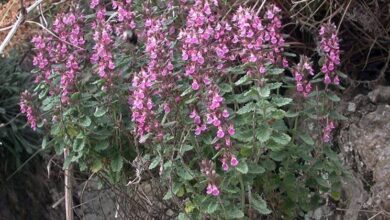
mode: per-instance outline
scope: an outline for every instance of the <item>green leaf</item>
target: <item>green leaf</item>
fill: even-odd
[[[85,117],[81,120],[80,125],[84,127],[89,127],[91,125],[91,121],[90,117],[87,116]]]
[[[239,79],[239,80],[235,82],[235,85],[238,86],[243,84],[249,81],[251,79],[246,75],[244,75],[244,76]]]
[[[268,85],[271,90],[280,88],[283,84],[284,83],[278,82],[274,83],[269,83]]]
[[[316,182],[321,186],[326,188],[330,188],[330,186],[327,180],[326,180],[321,177],[317,177],[316,179],[315,177]]]
[[[267,71],[267,75],[278,75],[284,72],[284,69],[280,68],[272,68],[274,69],[270,69]]]
[[[149,166],[149,170],[151,170],[155,168],[156,166],[157,168],[157,166],[160,162],[161,161],[161,157],[160,156],[156,156],[158,157],[155,157],[152,161]]]
[[[178,220],[190,220],[184,213],[180,213],[178,216]]]
[[[337,95],[332,92],[328,92],[330,93],[327,93],[327,97],[332,101],[335,102],[339,102],[341,100]]]
[[[180,150],[180,151],[183,156],[184,153],[193,149],[193,146],[189,145],[184,145]]]
[[[208,205],[207,212],[209,214],[213,214],[218,208],[219,204],[216,202],[212,202]]]
[[[291,141],[291,137],[288,135],[284,133],[277,133],[273,135],[272,138],[275,142],[282,145],[286,145]]]
[[[101,160],[100,159],[96,159],[96,161],[95,159],[91,166],[91,170],[94,174],[95,173],[102,169],[103,168],[103,164]]]
[[[244,161],[239,161],[239,163],[237,167],[236,168],[237,170],[243,174],[247,174],[248,172],[248,166],[246,162]]]
[[[226,210],[226,213],[227,217],[234,219],[242,218],[244,217],[244,213],[239,209],[235,207],[233,207],[231,208]]]
[[[292,99],[290,98],[278,97],[274,97],[272,100],[272,101],[276,106],[281,107],[287,105],[292,102]]]
[[[164,195],[163,200],[168,200],[172,198],[173,196],[172,192],[170,192],[172,191],[168,189],[167,193]]]
[[[249,164],[249,169],[248,173],[255,174],[261,174],[265,172],[265,168],[259,165],[255,164]]]
[[[253,206],[253,208],[259,212],[260,214],[267,215],[271,213],[272,213],[272,211],[268,209],[266,202],[266,201],[261,198],[261,197],[256,194],[252,197],[252,198],[251,202]]]
[[[73,143],[73,147],[72,145],[74,151],[78,152],[83,150],[85,146],[85,140],[83,139],[76,138]]]
[[[101,108],[97,107],[94,113],[95,118],[96,117],[100,117],[104,116],[107,112],[107,109],[105,108]]]
[[[183,90],[183,92],[180,96],[182,97],[188,94],[192,91],[193,91],[190,85],[184,92]]]
[[[42,146],[41,144],[43,150],[44,149],[47,147],[47,138],[48,140],[47,136],[44,136],[43,140],[42,141]]]
[[[118,172],[122,169],[123,165],[123,159],[119,153],[117,154],[112,158],[111,163],[111,167],[114,172]]]
[[[95,146],[95,150],[100,151],[107,149],[109,146],[109,140],[105,140],[98,142]]]
[[[250,102],[248,103],[241,108],[236,112],[238,115],[242,115],[248,113],[248,112],[252,112],[255,108],[255,104],[252,102]]]
[[[300,134],[299,136],[306,144],[310,145],[314,145],[315,143],[314,141],[308,134],[304,133],[305,134]]]
[[[270,96],[270,92],[271,92],[269,87],[267,86],[263,86],[265,87],[257,87],[256,89],[258,93],[259,96],[263,98],[266,98]]]
[[[139,141],[141,143],[145,143],[146,140],[150,137],[151,137],[152,133],[147,133],[147,134],[142,136]]]
[[[270,137],[272,133],[272,129],[271,129],[266,126],[261,126],[261,127],[257,129],[256,133],[256,137],[259,141],[263,143],[269,140]]]
[[[233,90],[232,86],[226,83],[223,83],[219,85],[220,88],[222,92],[227,93],[231,92]]]
[[[179,167],[177,171],[177,173],[182,179],[187,180],[192,180],[193,178],[193,174],[188,170],[182,167]]]

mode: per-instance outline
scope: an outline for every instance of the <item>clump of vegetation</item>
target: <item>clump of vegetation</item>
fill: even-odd
[[[344,118],[334,110],[340,98],[332,91],[342,89],[340,82],[345,75],[338,70],[340,63],[339,38],[337,28],[330,19],[316,26],[319,47],[309,53],[317,52],[317,56],[310,57],[289,47],[291,39],[284,33],[282,10],[276,5],[262,5],[259,11],[217,0],[171,1],[157,4],[141,1],[116,1],[109,5],[97,0],[92,0],[88,11],[95,19],[90,19],[75,8],[57,15],[52,24],[52,33],[33,37],[36,89],[22,94],[21,107],[32,127],[44,130],[46,134],[42,144],[43,148],[53,147],[58,154],[68,151],[63,168],[75,163],[82,170],[88,170],[106,177],[114,184],[136,185],[148,176],[159,177],[168,190],[163,199],[176,201],[182,212],[178,215],[179,219],[222,218],[258,218],[262,215],[277,219],[283,216],[290,219],[301,216],[321,205],[328,196],[336,200],[340,198],[340,177],[343,173],[336,155],[331,148],[330,144],[336,121]],[[311,119],[313,126],[301,129]],[[115,13],[109,13],[110,7]]]

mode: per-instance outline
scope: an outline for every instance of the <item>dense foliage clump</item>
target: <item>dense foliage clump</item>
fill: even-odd
[[[89,19],[74,8],[66,14],[59,14],[52,24],[55,36],[44,34],[33,38],[35,46],[36,86],[35,90],[22,96],[21,105],[33,128],[38,127],[47,133],[42,145],[46,148],[52,145],[59,155],[67,148],[70,152],[64,163],[64,168],[75,162],[81,169],[101,173],[117,184],[125,184],[126,180],[137,178],[140,182],[145,175],[159,176],[168,189],[164,199],[182,198],[180,219],[209,216],[213,218],[240,218],[245,216],[253,218],[259,215],[271,215],[275,218],[300,216],[320,205],[328,193],[336,200],[340,197],[339,163],[329,144],[335,121],[343,117],[333,110],[339,99],[331,89],[341,89],[339,77],[345,76],[336,69],[340,64],[339,40],[335,26],[329,22],[318,28],[320,60],[312,60],[304,54],[296,54],[289,47],[289,38],[283,33],[282,14],[277,5],[267,5],[259,14],[250,8],[234,7],[225,2],[215,0],[171,1],[161,4],[139,1],[112,1],[113,13],[107,11],[107,5],[102,1],[92,0],[89,12],[94,13],[95,19]],[[129,35],[140,39],[136,45],[128,42]]]

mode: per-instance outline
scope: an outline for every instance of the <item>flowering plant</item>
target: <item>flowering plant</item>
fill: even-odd
[[[339,87],[339,76],[344,76],[335,69],[340,63],[337,34],[332,25],[325,25],[320,29],[322,66],[314,66],[308,57],[302,55],[299,64],[288,50],[288,39],[283,33],[281,10],[275,5],[267,5],[261,17],[249,8],[238,7],[230,12],[228,4],[217,0],[169,1],[162,5],[129,0],[112,1],[113,15],[109,15],[102,1],[92,0],[89,5],[97,18],[92,22],[76,12],[60,14],[53,24],[53,33],[57,36],[43,35],[33,38],[36,52],[34,64],[37,68],[37,86],[33,94],[27,93],[22,96],[21,106],[32,126],[44,129],[47,134],[42,147],[53,146],[59,155],[67,148],[70,152],[64,163],[64,168],[74,162],[82,170],[89,169],[107,176],[115,183],[120,184],[134,176],[142,180],[143,175],[159,176],[168,189],[163,199],[183,198],[179,219],[207,216],[218,218],[255,218],[260,215],[286,216],[290,218],[301,215],[319,205],[324,197],[320,192],[329,192],[335,200],[339,197],[339,163],[329,144],[335,120],[343,118],[331,108],[339,99],[330,89]],[[139,35],[139,41],[135,46],[125,41],[129,32]],[[34,97],[41,107],[34,110],[30,104]],[[314,127],[302,129],[308,121],[317,122]],[[92,36],[85,32],[88,25],[94,29]],[[143,173],[146,168],[153,172]]]

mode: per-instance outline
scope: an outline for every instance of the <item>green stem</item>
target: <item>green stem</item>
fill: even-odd
[[[241,200],[242,210],[245,211],[245,188],[242,176],[243,175],[239,173],[239,178],[241,190]]]

